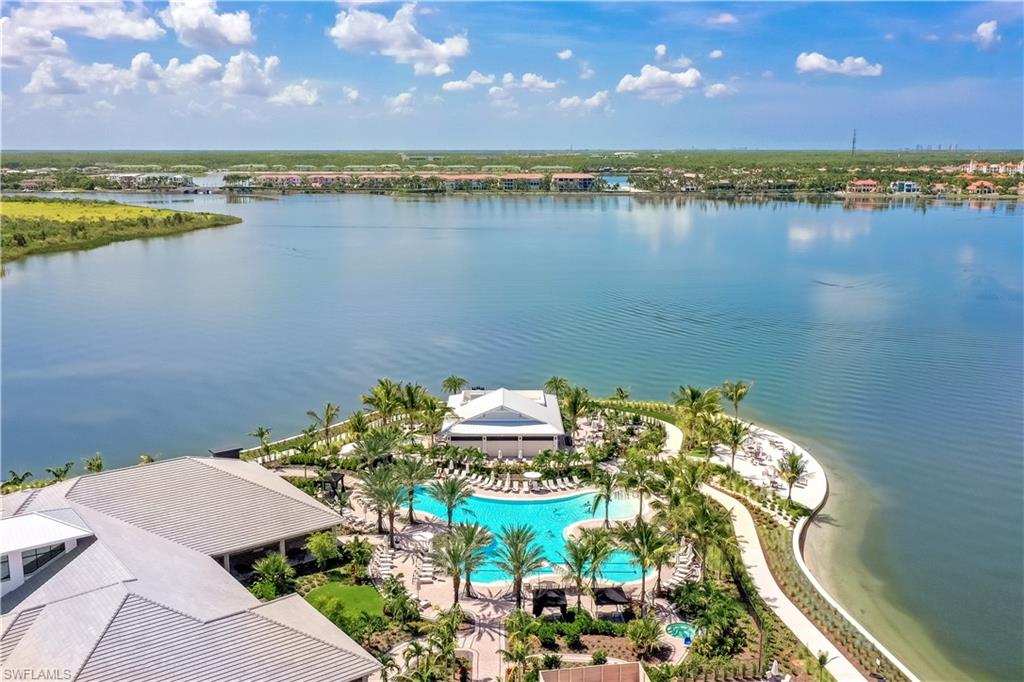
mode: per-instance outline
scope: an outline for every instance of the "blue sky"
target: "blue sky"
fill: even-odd
[[[3,14],[3,148],[276,148],[315,149],[428,148],[846,148],[853,127],[863,149],[957,144],[962,148],[1022,148],[1024,19],[1020,2],[974,3],[481,3],[221,2],[191,0],[169,3],[5,3]]]

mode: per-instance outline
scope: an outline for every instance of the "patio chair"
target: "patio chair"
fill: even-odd
[[[512,490],[511,492],[515,493],[519,493],[520,491],[520,483],[519,481],[515,481],[512,485]]]
[[[577,476],[573,475],[575,476],[570,477],[572,478],[572,483],[574,487],[580,487],[581,483]]]

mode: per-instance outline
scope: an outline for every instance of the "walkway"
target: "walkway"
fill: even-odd
[[[788,598],[776,582],[769,569],[758,538],[753,518],[744,505],[727,494],[705,485],[701,491],[721,504],[732,513],[735,532],[743,561],[760,595],[765,602],[804,645],[815,655],[822,651],[827,652],[831,660],[826,667],[836,680],[842,682],[867,679]]]

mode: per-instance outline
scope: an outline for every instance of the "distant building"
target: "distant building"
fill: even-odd
[[[650,682],[641,662],[628,662],[624,663],[544,670],[539,673],[540,682]]]
[[[950,191],[949,186],[945,183],[936,183],[932,185],[931,190],[932,194],[939,196],[943,196],[947,195]]]
[[[587,173],[556,173],[552,175],[551,189],[555,191],[588,191],[593,188],[595,179],[594,175]]]
[[[846,186],[846,191],[850,193],[874,193],[880,191],[880,184],[878,181],[870,179],[859,179],[848,182]]]
[[[561,449],[565,444],[565,433],[557,397],[541,390],[516,391],[501,388],[494,390],[469,390],[449,396],[448,405],[452,413],[444,422],[439,436],[452,445],[478,449],[491,456],[514,457],[532,457],[547,449]]]
[[[920,188],[917,182],[905,180],[900,180],[889,183],[889,193],[916,193],[920,192]]]
[[[511,173],[502,176],[501,180],[503,189],[511,191],[514,190],[538,190],[543,189],[544,175],[539,173]]]
[[[993,182],[983,181],[976,181],[969,184],[966,189],[969,194],[981,195],[992,194],[996,192]]]

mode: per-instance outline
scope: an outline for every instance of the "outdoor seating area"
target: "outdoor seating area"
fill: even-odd
[[[754,433],[736,453],[736,468],[747,480],[758,487],[783,493],[787,486],[777,477],[777,468],[780,461],[790,449],[784,441],[773,435]],[[731,459],[731,452],[724,445],[718,445],[715,450],[716,458],[728,464]],[[806,473],[793,486],[798,489],[806,489],[810,478]]]
[[[673,574],[667,584],[669,590],[687,582],[696,582],[701,579],[702,571],[701,561],[694,551],[692,544],[687,543],[676,555],[674,559],[675,565]]]
[[[602,447],[605,445],[605,440],[606,424],[603,416],[599,413],[593,416],[589,416],[578,420],[577,426],[573,440],[573,446],[579,452],[589,446]]]
[[[395,558],[395,552],[385,545],[380,545],[375,549],[368,567],[371,576],[378,579],[383,579],[391,576],[394,568]]]
[[[545,494],[580,489],[584,485],[577,476],[566,476],[550,479],[543,479],[539,472],[528,471],[518,477],[507,473],[503,478],[493,472],[481,474],[472,473],[467,469],[451,467],[438,469],[438,478],[450,477],[461,478],[476,488],[481,490],[512,494],[525,493]]]

